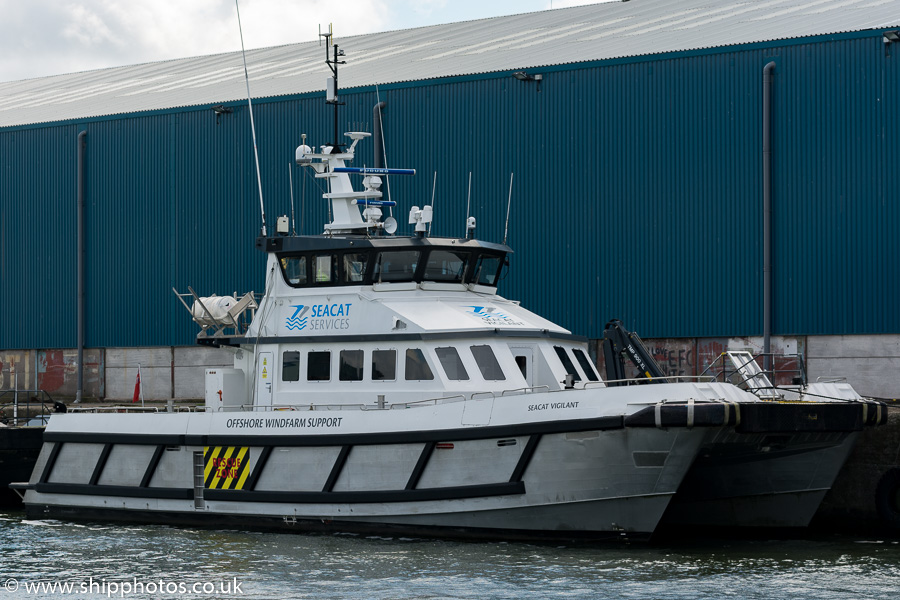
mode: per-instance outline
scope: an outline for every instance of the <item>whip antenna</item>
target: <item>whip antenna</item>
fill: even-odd
[[[513,179],[514,173],[511,173],[510,182],[509,194],[505,228],[503,243],[505,245],[507,241],[509,222],[511,202],[512,193],[513,185]]]
[[[296,236],[296,227],[294,207],[294,200],[293,187],[292,174],[291,163],[289,163],[289,177],[290,193],[291,215],[291,221],[292,235]]]
[[[436,188],[436,184],[437,172],[435,171],[433,180],[433,184],[432,197],[431,201],[432,211],[434,208],[435,196]],[[430,237],[431,231],[432,223],[429,222],[428,234]]]
[[[382,147],[381,150],[383,161],[383,167],[388,168],[383,128],[383,118],[379,118],[379,123],[381,143]],[[390,177],[385,177],[386,189],[389,202],[391,198]],[[376,100],[379,107],[379,115],[381,115],[381,111],[380,104],[381,104],[379,88],[377,83],[375,84],[376,92]],[[392,209],[389,203],[389,214],[392,215]]]
[[[471,187],[472,173],[473,172],[469,172],[468,185],[467,200],[466,217],[467,221],[467,225],[464,236],[467,240],[469,234],[468,221],[470,214]]]
[[[247,93],[248,106],[250,115],[251,129],[258,185],[262,223],[262,228],[261,232],[263,237],[267,235],[260,170],[252,106],[248,73],[239,10],[239,1],[235,0],[241,42],[243,63]]]

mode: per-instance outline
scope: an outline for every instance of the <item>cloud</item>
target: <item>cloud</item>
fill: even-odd
[[[240,50],[240,40],[234,0],[156,0],[150,3],[119,0],[82,0],[75,2],[60,2],[56,0],[0,0],[0,53],[4,58],[0,71],[0,82],[115,66]],[[248,49],[286,44],[317,39],[320,24],[324,29],[333,21],[336,35],[347,36],[385,29],[388,12],[385,0],[343,0],[338,12],[332,3],[318,0],[243,0],[240,5],[244,42]]]
[[[117,66],[236,51],[241,48],[234,0],[0,0],[0,82]],[[240,8],[245,46],[249,49],[316,40],[320,25],[325,29],[333,22],[336,38],[367,33],[549,9],[551,0],[355,0],[240,0]],[[595,3],[599,0],[552,0],[553,9]]]

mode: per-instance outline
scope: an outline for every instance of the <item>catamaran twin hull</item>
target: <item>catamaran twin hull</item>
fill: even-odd
[[[482,537],[592,539],[649,537],[693,462],[706,433],[706,426],[687,428],[687,406],[666,406],[665,417],[677,427],[627,426],[621,414],[564,420],[548,408],[548,420],[493,425],[426,428],[426,423],[461,423],[465,401],[407,410],[273,411],[222,413],[67,415],[54,419],[25,497],[29,516],[122,520],[306,530],[359,531]],[[726,403],[710,403],[690,409],[697,424],[723,426],[735,413]],[[566,392],[584,406],[585,391]],[[533,404],[533,394],[518,399]]]

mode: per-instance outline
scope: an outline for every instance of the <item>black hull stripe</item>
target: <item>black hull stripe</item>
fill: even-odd
[[[413,502],[463,499],[525,494],[525,485],[522,481],[503,483],[426,489],[348,492],[254,491],[218,489],[204,489],[204,500],[301,504],[323,504],[344,503],[348,504]],[[40,493],[163,499],[189,500],[193,498],[193,490],[177,488],[143,488],[131,486],[96,486],[76,484],[37,483],[33,489]]]
[[[589,419],[580,419],[499,426],[472,427],[436,430],[344,434],[252,435],[241,434],[231,435],[176,435],[93,433],[58,431],[45,433],[44,442],[60,442],[208,446],[329,446],[422,443],[433,441],[459,441],[573,432],[620,429],[624,428],[623,416],[608,416]]]
[[[34,485],[34,490],[40,493],[68,494],[77,495],[113,496],[139,498],[168,499],[193,499],[193,490],[177,488],[162,488],[126,486],[75,484],[51,483],[39,483]]]

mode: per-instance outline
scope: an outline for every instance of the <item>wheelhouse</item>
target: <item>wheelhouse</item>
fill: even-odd
[[[402,282],[457,284],[497,287],[511,250],[506,246],[471,240],[424,238],[357,238],[286,237],[265,239],[265,250],[275,253],[284,283],[295,288],[313,288],[323,286],[352,286]]]

